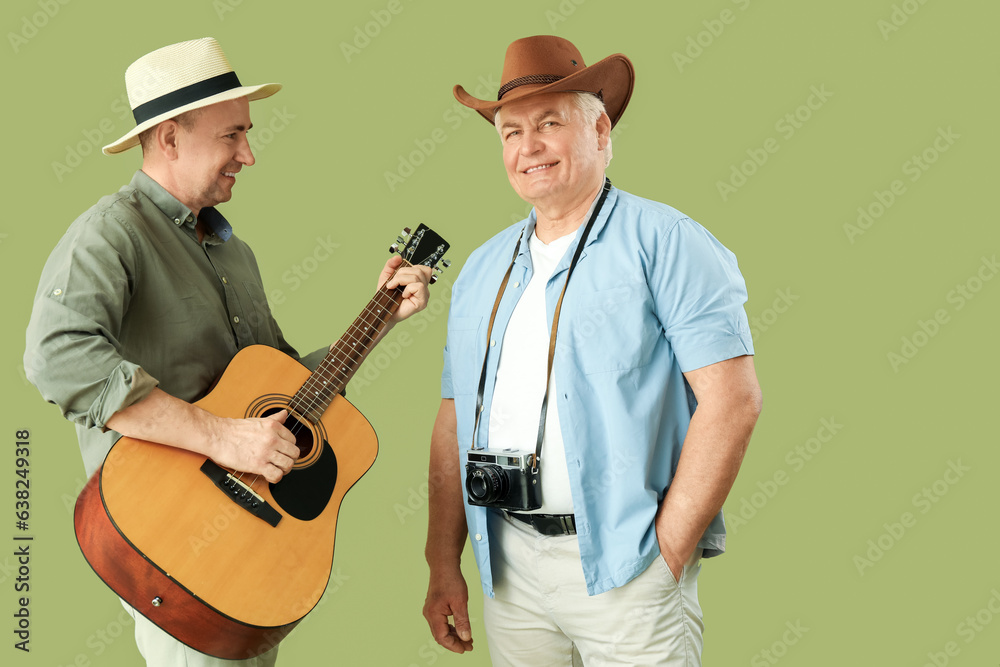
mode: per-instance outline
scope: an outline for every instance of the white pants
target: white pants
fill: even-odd
[[[484,618],[491,657],[494,667],[640,665],[664,665],[672,667],[697,667],[701,666],[703,622],[697,595],[697,579],[702,551],[698,548],[684,567],[678,583],[662,558],[657,558],[644,572],[625,585],[595,596],[587,596],[576,536],[543,536],[528,525],[491,510],[489,518],[495,599],[484,598]]]
[[[206,655],[187,646],[158,627],[122,600],[122,604],[135,621],[135,632],[136,644],[148,667],[274,667],[279,646],[254,658],[243,660],[228,660]]]

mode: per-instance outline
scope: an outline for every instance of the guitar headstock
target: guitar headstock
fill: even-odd
[[[411,232],[410,228],[405,228],[390,247],[390,252],[399,254],[411,265],[427,265],[439,274],[443,268],[450,266],[450,261],[441,259],[450,246],[444,239],[424,224],[420,224],[415,232]],[[434,283],[438,274],[434,274],[429,282]]]

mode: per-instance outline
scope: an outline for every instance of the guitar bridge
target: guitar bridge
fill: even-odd
[[[255,492],[247,485],[207,458],[200,470],[231,500],[246,511],[275,528],[283,516],[271,506],[265,499]]]

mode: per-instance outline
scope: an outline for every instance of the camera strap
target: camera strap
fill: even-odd
[[[563,287],[555,308],[550,336],[545,392],[542,401],[535,453],[532,459],[532,472],[537,471],[539,464],[546,419],[549,389],[554,359],[558,323],[562,304],[570,278],[581,255],[592,227],[601,210],[611,186],[610,178],[605,177],[603,188],[596,205],[584,229],[569,267]],[[476,411],[471,448],[476,449],[475,443],[481,415],[484,408],[483,403],[485,388],[488,358],[493,324],[518,254],[524,230],[523,229],[517,240],[510,264],[501,283],[490,318],[487,334],[487,343],[477,395]]]

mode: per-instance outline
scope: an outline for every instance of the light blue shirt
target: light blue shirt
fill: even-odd
[[[591,596],[621,586],[646,569],[659,553],[654,524],[658,504],[672,481],[696,400],[682,373],[754,352],[744,307],[748,294],[734,255],[701,226],[673,208],[612,188],[591,232],[566,293],[559,322],[554,369],[558,403],[584,575]],[[471,254],[453,288],[442,378],[442,397],[455,399],[462,478],[474,423],[477,390],[487,343],[487,330],[496,295],[522,229],[526,239],[534,232],[535,211],[527,219],[503,231]],[[479,446],[489,447],[488,429],[495,376],[506,324],[532,273],[530,253],[523,240],[492,330],[482,417],[476,439]],[[485,594],[493,596],[487,509],[467,504],[468,527]],[[573,242],[545,287],[549,327],[577,242]],[[698,543],[707,558],[725,550],[725,528],[721,511]],[[522,447],[533,451],[534,441]]]

